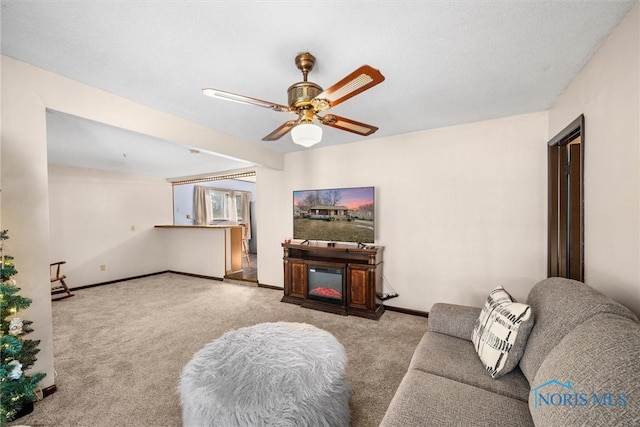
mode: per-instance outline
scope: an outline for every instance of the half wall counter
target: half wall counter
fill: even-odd
[[[167,265],[169,270],[177,272],[220,279],[226,275],[242,270],[242,227],[238,225],[225,225],[204,226],[190,225],[156,225],[155,228],[163,229],[166,236],[168,260]]]

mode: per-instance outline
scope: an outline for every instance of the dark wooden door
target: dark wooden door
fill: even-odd
[[[371,309],[368,303],[370,299],[370,293],[372,288],[370,285],[371,276],[368,265],[361,265],[351,264],[348,266],[349,296],[348,304],[350,308]]]
[[[293,260],[290,264],[291,272],[291,296],[302,298],[306,298],[307,286],[307,270],[305,262],[293,262]]]
[[[548,277],[565,277],[583,281],[584,277],[584,181],[583,177],[584,163],[584,117],[581,115],[548,143],[548,210]]]

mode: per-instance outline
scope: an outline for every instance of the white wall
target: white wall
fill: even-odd
[[[585,281],[628,306],[640,315],[640,76],[640,6],[636,5],[614,32],[554,104],[549,113],[549,138],[554,136],[580,114],[585,115],[585,171]]]
[[[389,301],[389,305],[418,310],[428,311],[433,303],[440,301],[479,305],[494,286],[505,285],[517,298],[524,299],[532,286],[546,276],[546,168],[547,112],[542,112],[380,139],[368,139],[358,143],[286,154],[284,171],[259,170],[257,182],[261,203],[258,209],[261,233],[258,274],[260,283],[282,286],[283,274],[281,241],[292,234],[292,191],[321,188],[368,186],[376,186],[376,243],[384,246],[384,277],[400,297]]]
[[[64,268],[70,288],[167,270],[167,254],[161,230],[154,229],[154,225],[172,223],[171,206],[171,184],[163,179],[59,166],[49,166],[49,197],[50,257],[51,261],[66,260]],[[102,272],[99,265],[105,265],[106,269]]]
[[[40,340],[38,359],[32,368],[33,372],[42,372],[47,375],[39,385],[45,388],[54,384],[51,298],[49,282],[49,243],[47,177],[45,107],[30,82],[37,78],[33,69],[18,69],[6,63],[3,55],[1,80],[2,92],[2,126],[1,130],[2,150],[1,157],[2,209],[0,217],[1,228],[10,230],[7,252],[13,256],[19,274],[15,276],[23,296],[31,298],[33,302],[29,308],[20,313],[22,318],[33,321],[34,332],[29,335],[30,339]]]

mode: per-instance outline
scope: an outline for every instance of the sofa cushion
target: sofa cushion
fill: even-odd
[[[532,329],[522,358],[520,362],[520,368],[531,384],[540,366],[550,352],[567,333],[586,320],[600,313],[613,313],[637,321],[637,317],[627,308],[597,291],[584,283],[564,278],[549,278],[540,282],[533,287],[529,294],[527,302],[531,307],[536,317],[535,325]]]
[[[533,325],[533,315],[529,305],[516,302],[503,287],[499,286],[489,294],[473,330],[472,341],[476,351],[487,371],[493,378],[497,378],[509,372],[515,368],[522,357],[529,333]]]
[[[382,427],[441,426],[514,426],[534,426],[526,402],[496,394],[439,376],[417,370],[410,369],[403,379],[380,425]]]
[[[545,359],[540,366],[536,375],[529,401],[530,410],[536,425],[582,426],[586,425],[601,426],[640,426],[640,325],[632,320],[613,314],[599,314],[585,321],[566,334]],[[568,398],[559,398],[568,394]]]
[[[434,303],[429,312],[428,327],[429,331],[436,332],[459,338],[462,338],[470,341],[474,326],[481,312],[481,308],[447,303]]]
[[[524,376],[517,367],[509,373],[497,379],[493,379],[487,374],[470,341],[428,331],[423,337],[415,351],[408,369],[419,370],[433,374],[512,398],[527,402],[529,397],[529,384]]]

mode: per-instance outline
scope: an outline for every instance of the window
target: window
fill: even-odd
[[[212,212],[212,219],[215,221],[226,220],[230,220],[230,213],[229,204],[230,194],[227,192],[211,189],[210,193]]]
[[[210,189],[210,194],[212,217],[212,221],[219,221],[248,222],[249,208],[248,204],[251,199],[251,193],[243,191],[238,191],[218,189]]]

